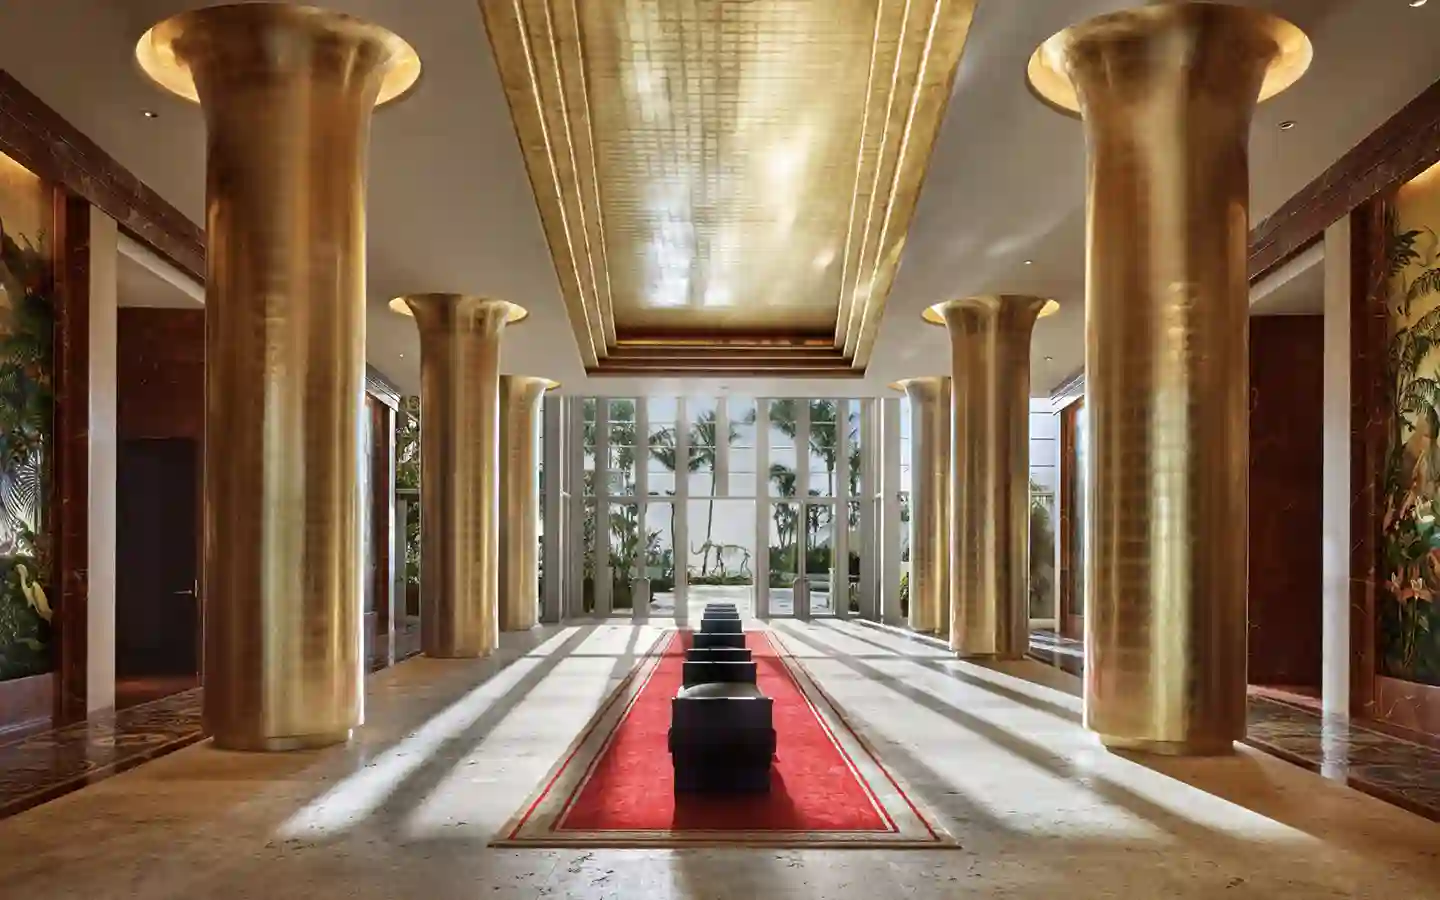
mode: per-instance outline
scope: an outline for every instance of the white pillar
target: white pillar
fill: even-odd
[[[565,498],[565,452],[567,434],[564,428],[562,412],[564,399],[550,392],[542,400],[542,462],[544,473],[542,560],[545,582],[541,603],[541,623],[556,623],[562,620],[562,602],[569,573],[565,561],[565,534],[563,529]]]
[[[851,498],[849,453],[850,449],[849,430],[849,411],[852,400],[842,399],[836,402],[836,445],[837,457],[835,495],[835,511],[832,541],[831,593],[834,613],[839,618],[849,617],[849,502]]]
[[[900,487],[901,461],[900,457],[901,411],[899,398],[884,398],[877,401],[881,408],[880,442],[882,447],[880,488],[881,536],[881,621],[888,625],[899,626],[903,624],[900,601],[900,556],[902,523],[901,518]]]
[[[877,487],[877,467],[875,463],[878,449],[875,409],[875,399],[860,400],[861,468],[858,497],[860,504],[859,536],[861,543],[860,552],[859,617],[873,621],[878,620],[876,597],[877,555],[875,518]]]
[[[811,613],[809,592],[808,549],[808,512],[806,505],[809,497],[810,475],[810,409],[808,399],[795,400],[796,418],[796,500],[799,504],[798,551],[798,563],[799,579],[795,586],[792,604],[793,614],[796,619],[809,620]]]
[[[599,617],[608,617],[612,611],[612,575],[610,564],[608,519],[610,506],[608,475],[610,467],[609,454],[609,434],[610,430],[608,400],[597,396],[595,422],[595,460],[596,472],[594,486],[595,511],[594,532],[595,536],[594,583],[594,614]]]
[[[1327,228],[1324,238],[1324,269],[1322,493],[1322,708],[1326,716],[1350,717],[1351,515],[1351,302],[1351,223],[1348,216]]]
[[[689,543],[688,526],[689,500],[688,462],[690,439],[688,403],[684,397],[679,397],[676,404],[675,465],[676,486],[672,517],[675,548],[674,546],[675,573],[674,577],[675,617],[677,625],[684,626],[688,621],[689,592],[688,587],[688,553]]]
[[[115,221],[92,206],[89,217],[89,332],[88,427],[89,431],[87,573],[87,656],[86,677],[87,713],[111,709],[115,706],[117,453],[118,333],[118,228]]]
[[[564,425],[567,443],[565,454],[568,461],[565,476],[570,498],[567,528],[568,545],[573,551],[567,554],[569,576],[563,615],[566,619],[585,616],[583,592],[584,588],[586,505],[587,499],[584,488],[584,397],[566,397],[564,401]]]
[[[766,619],[770,617],[770,587],[769,546],[771,505],[770,501],[769,460],[769,428],[770,416],[768,399],[756,398],[755,450],[756,456],[756,494],[755,505],[756,547],[754,573],[756,614],[757,618]]]
[[[639,620],[648,618],[651,593],[647,563],[647,514],[649,502],[648,488],[649,439],[648,397],[635,398],[635,471],[634,487],[637,527],[637,542],[632,564],[634,572],[631,579],[632,619]]]

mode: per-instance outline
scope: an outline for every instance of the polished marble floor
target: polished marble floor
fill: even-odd
[[[488,661],[413,660],[370,676],[368,723],[349,746],[287,755],[229,754],[199,743],[0,822],[4,896],[103,898],[353,898],[682,897],[704,898],[916,896],[1234,898],[1440,898],[1440,825],[1248,747],[1231,759],[1154,761],[1105,753],[1079,725],[1079,699],[1048,684],[1064,674],[1033,661],[986,668],[956,661],[940,650],[852,622],[776,623],[785,641],[891,768],[939,814],[962,846],[947,850],[495,850],[486,844],[544,776],[633,663],[652,628],[625,624],[552,627],[507,643]]]
[[[1287,701],[1285,691],[1252,689],[1249,703],[1246,743],[1427,817],[1440,822],[1440,750],[1346,721],[1322,716],[1315,702],[1297,696]],[[1072,675],[1083,675],[1084,656],[1083,642],[1048,632],[1032,633],[1031,655]]]

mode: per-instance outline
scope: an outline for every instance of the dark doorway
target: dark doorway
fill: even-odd
[[[132,706],[198,685],[201,611],[198,594],[198,536],[199,442],[186,438],[124,440],[120,444],[117,462],[117,547],[116,644],[117,706]]]
[[[1266,315],[1251,317],[1248,509],[1249,555],[1248,571],[1249,681],[1251,687],[1303,705],[1318,705],[1322,670],[1322,516],[1324,364],[1324,316],[1315,315]]]

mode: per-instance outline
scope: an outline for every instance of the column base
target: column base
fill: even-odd
[[[489,650],[479,651],[462,651],[464,650],[434,652],[422,650],[422,655],[427,658],[439,660],[467,660],[482,659],[487,657],[493,652]]]
[[[1174,757],[1214,757],[1232,755],[1235,751],[1235,741],[1227,739],[1197,739],[1186,741],[1166,741],[1137,738],[1129,738],[1096,733],[1101,745],[1110,751]]]
[[[976,662],[987,662],[998,661],[1001,657],[997,654],[993,652],[970,652],[962,650],[954,650],[957,659]]]
[[[212,739],[212,744],[216,749],[241,752],[287,752],[323,748],[348,742],[353,735],[353,729],[348,728],[335,731],[301,735],[271,737],[244,735],[246,736],[229,736],[215,735]]]

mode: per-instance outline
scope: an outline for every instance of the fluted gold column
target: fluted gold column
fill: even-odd
[[[500,630],[505,631],[524,631],[534,627],[538,620],[539,586],[539,448],[540,402],[546,391],[559,386],[556,382],[543,378],[504,374],[500,380],[501,511],[499,572],[500,576]]]
[[[925,321],[947,327],[952,353],[952,494],[950,510],[952,557],[950,571],[950,643],[960,656],[1019,659],[1027,652],[1029,635],[1029,453],[1030,345],[1035,320],[1059,308],[1054,301],[1023,295],[985,295],[943,302],[925,310]]]
[[[951,378],[946,376],[905,379],[891,386],[906,393],[910,407],[911,477],[909,534],[910,558],[908,622],[913,631],[948,635],[950,615],[949,563],[951,554],[950,540],[951,446]]]
[[[1244,735],[1246,706],[1247,315],[1248,141],[1254,105],[1300,78],[1310,59],[1310,44],[1296,27],[1258,10],[1221,4],[1161,4],[1100,17],[1057,34],[1038,49],[1029,66],[1032,84],[1053,106],[1082,113],[1088,149],[1087,355],[1086,389],[1090,499],[1087,508],[1085,722],[1110,747],[1180,754],[1225,753]]]
[[[459,294],[434,293],[409,295],[392,302],[392,308],[409,309],[416,319],[421,343],[421,641],[424,654],[438,658],[486,657],[497,645],[499,620],[500,554],[500,352],[504,328],[526,316],[524,309],[509,302]]]
[[[342,742],[363,719],[359,420],[365,363],[365,205],[366,155],[372,108],[413,85],[420,63],[409,45],[385,30],[347,16],[283,4],[260,3],[207,8],[177,15],[146,32],[135,49],[142,68],[162,86],[201,103],[207,128],[206,430],[203,487],[204,721],[217,747],[246,750],[284,750]]]

